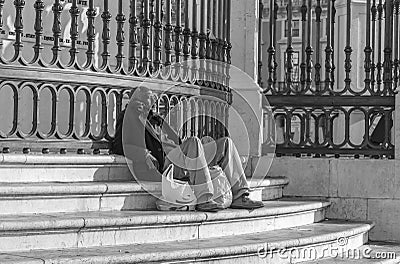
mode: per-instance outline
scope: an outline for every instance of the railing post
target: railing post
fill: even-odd
[[[278,63],[276,59],[276,53],[274,56],[274,63],[273,80],[273,85],[275,85],[276,84],[278,79],[277,76]],[[278,16],[278,11],[279,7],[276,1],[278,0],[274,0],[274,20],[276,23]],[[276,29],[276,25],[275,24],[275,29],[273,32],[273,39],[274,45],[276,48],[277,40]]]
[[[162,32],[161,11],[161,0],[156,0],[156,4],[155,6],[156,10],[155,14],[154,33],[154,70],[157,71],[160,69],[161,63],[162,41]]]
[[[136,72],[138,61],[136,57],[137,48],[138,48],[137,27],[138,21],[136,9],[137,1],[135,0],[131,0],[130,3],[129,27],[129,64],[128,71],[132,73]]]
[[[93,70],[91,71],[95,71],[94,59],[95,31],[95,18],[97,14],[96,10],[94,6],[94,0],[89,0],[89,6],[86,13],[88,20],[87,38],[88,42],[88,47],[86,53],[87,59],[86,64],[84,68],[87,68]]]
[[[231,1],[233,0],[226,0],[226,4],[227,4],[226,8],[227,12],[226,23],[226,41],[227,45],[226,52],[226,60],[227,64],[226,71],[226,84],[228,88],[228,91],[230,91],[230,73],[231,55],[231,51],[232,47],[231,40]]]
[[[303,28],[302,32],[302,36],[303,42],[302,40],[301,57],[301,63],[300,67],[301,71],[300,76],[301,92],[305,92],[306,74],[306,66],[307,68],[306,59],[306,39],[307,39],[306,35],[307,11],[307,0],[303,0],[303,2],[301,8],[301,14],[302,28]]]
[[[62,67],[61,64],[59,56],[59,52],[61,51],[60,43],[61,31],[61,19],[62,5],[60,4],[60,0],[55,0],[55,1],[52,7],[53,15],[54,13],[53,25],[52,29],[53,33],[54,43],[52,48],[53,56],[52,61],[49,63],[52,65],[57,65],[58,67]]]
[[[375,92],[379,94],[381,92],[382,78],[382,67],[383,69],[382,56],[382,29],[383,11],[383,7],[382,0],[379,0],[378,7],[377,5],[378,15],[378,35],[377,60],[377,66],[376,64],[377,71],[377,75],[376,79],[377,83],[377,88]]]
[[[371,87],[371,59],[372,49],[370,45],[371,41],[370,37],[371,33],[370,31],[371,29],[371,0],[367,0],[366,9],[366,46],[364,50],[365,54],[365,61],[364,65],[365,73],[365,81],[364,79],[365,84],[365,88],[372,94]]]
[[[223,12],[222,19],[222,33],[220,38],[221,48],[220,61],[221,59],[220,69],[221,71],[219,77],[220,75],[221,90],[222,90],[226,91],[228,88],[226,84],[226,83],[227,77],[226,79],[227,74],[226,69],[227,69],[226,64],[226,57],[227,49],[228,47],[226,37],[227,39],[227,26],[226,28],[227,22],[226,23],[227,17],[227,0],[222,0],[221,4]]]
[[[213,1],[209,0],[208,2],[207,0],[207,29],[206,36],[207,34],[206,43],[206,59],[210,60],[212,57],[212,43],[211,38],[213,27],[212,23],[213,23],[212,19],[213,9]]]
[[[120,0],[118,2],[118,12],[116,17],[117,27],[116,41],[117,43],[117,52],[116,59],[117,63],[116,66],[115,71],[123,73],[124,72],[123,65],[123,60],[125,56],[123,52],[123,48],[125,44],[125,39],[124,24],[126,19],[124,14],[123,13],[123,2],[124,1]],[[143,38],[143,43],[147,43],[148,42],[148,38]],[[148,17],[148,12],[147,15]],[[147,52],[146,55],[147,57]]]
[[[192,39],[191,46],[191,56],[193,60],[197,59],[198,55],[198,43],[197,45],[199,34],[198,35],[197,16],[197,0],[192,0],[192,26],[191,41]]]
[[[269,13],[269,30],[270,34],[269,39],[268,58],[268,73],[269,71],[268,80],[268,89],[271,89],[273,93],[274,91],[274,84],[275,80],[274,76],[275,66],[275,44],[274,42],[276,29],[275,10],[275,1],[271,0],[270,0]]]
[[[211,68],[212,70],[212,63],[211,65],[210,61],[212,58],[212,39],[211,41],[212,33],[212,26],[213,20],[212,22],[213,6],[213,1],[206,1],[207,5],[206,18],[206,33],[205,31],[206,37],[206,45],[205,52],[206,64],[205,75],[206,85],[211,86],[212,84],[212,73]]]
[[[15,17],[14,28],[15,26],[15,41],[13,45],[14,47],[14,56],[11,61],[17,61],[21,63],[21,64],[25,64],[22,57],[23,42],[22,41],[24,25],[23,24],[23,10],[25,6],[25,1],[23,0],[15,0],[14,3],[16,12]]]
[[[390,94],[392,91],[392,77],[393,79],[392,72],[392,37],[393,33],[392,26],[392,22],[393,0],[386,0],[385,5],[385,35],[384,62],[383,64],[384,68],[384,74],[383,79],[384,87],[383,94]]]
[[[219,61],[223,61],[223,37],[224,31],[223,33],[224,17],[224,11],[223,6],[224,8],[223,0],[218,0],[218,11],[219,9],[218,16],[217,25],[218,29],[217,40],[218,40],[217,53],[217,60]]]
[[[332,68],[331,69],[331,85],[332,89],[334,89],[335,79],[335,71],[336,69],[334,56],[335,38],[335,22],[336,12],[335,1],[337,0],[330,0],[332,1],[331,14],[331,22],[330,20],[331,26],[331,46],[332,50],[331,55],[332,60],[331,61]]]
[[[190,33],[191,35],[189,20],[189,1],[187,0],[185,0],[185,26],[183,32],[184,39],[183,46],[183,56],[185,60],[188,60],[190,56]]]
[[[6,0],[0,0],[0,31],[2,31],[3,27],[3,9],[5,1]],[[2,52],[3,46],[3,40],[0,40],[0,52]],[[1,55],[0,57],[0,63],[4,63],[4,61]]]
[[[73,0],[72,3],[70,10],[71,20],[70,39],[71,37],[71,47],[69,51],[70,55],[70,60],[68,64],[68,67],[73,67],[77,69],[81,69],[80,68],[77,61],[77,56],[78,52],[77,47],[77,41],[79,36],[78,25],[79,9],[77,5],[77,0]]]
[[[307,90],[311,88],[312,82],[312,72],[313,64],[312,60],[313,50],[311,40],[311,33],[312,5],[312,0],[308,0],[308,14],[307,33],[307,39],[306,58],[306,64],[307,74],[306,76]]]
[[[200,24],[199,43],[199,59],[201,59],[201,60],[206,58],[206,37],[207,39],[206,32],[206,2],[205,0],[201,0],[200,11]]]
[[[149,62],[150,60],[149,67],[150,73],[154,72],[154,61],[155,49],[156,49],[154,45],[155,43],[155,31],[154,33],[155,27],[154,28],[155,22],[155,16],[154,7],[155,9],[154,2],[156,0],[149,0],[149,19],[150,23],[149,30]]]
[[[164,29],[165,33],[165,66],[167,66],[171,65],[172,48],[171,44],[172,40],[172,34],[173,28],[171,22],[171,0],[166,0],[166,20]]]
[[[181,44],[182,26],[181,17],[182,15],[181,0],[176,0],[176,24],[174,29],[175,37],[175,55],[176,61],[178,64],[181,60],[181,55],[182,51]]]
[[[376,26],[377,12],[376,0],[373,0],[373,2],[371,8],[372,29],[372,37],[371,35],[372,41],[372,52],[371,57],[372,55],[371,66],[371,89],[374,93],[375,89],[375,79],[376,81],[375,75],[376,63],[375,65],[376,47],[376,29],[375,31]]]
[[[346,46],[344,50],[345,54],[345,70],[346,74],[345,81],[345,87],[346,91],[350,91],[351,89],[350,84],[351,86],[351,80],[350,75],[352,66],[351,61],[351,55],[352,51],[351,44],[351,0],[347,0],[346,3],[347,7],[347,11],[346,16],[347,17],[346,24],[346,30],[347,28],[346,35]]]
[[[203,84],[206,79],[205,72],[206,72],[204,59],[206,59],[206,42],[207,38],[206,31],[206,19],[207,21],[206,13],[207,9],[206,4],[206,0],[201,0],[200,3],[200,23],[199,44],[199,53],[198,51],[200,61],[199,66],[200,66],[199,71],[199,78],[200,84]]]
[[[0,30],[2,30],[3,26],[3,11],[5,0],[0,0]],[[2,46],[3,45],[2,41],[0,41],[0,50]]]
[[[189,81],[193,81],[197,80],[197,62],[195,61],[196,59],[197,61],[199,52],[198,51],[198,39],[199,35],[198,30],[198,24],[197,26],[198,20],[197,0],[192,0],[192,23],[191,42],[191,58],[193,61],[191,64],[191,75]]]
[[[329,92],[332,91],[331,81],[332,65],[332,52],[333,52],[331,44],[331,22],[330,24],[331,18],[331,0],[327,0],[327,11],[326,28],[327,44],[325,50],[326,55],[325,62],[325,88],[324,90]]]
[[[110,65],[109,63],[110,53],[108,49],[111,40],[110,27],[110,23],[112,16],[109,10],[109,0],[104,0],[104,10],[101,16],[101,17],[103,21],[102,40],[103,46],[103,51],[101,54],[102,60],[102,64],[100,68],[102,70],[110,73],[111,71]],[[132,1],[135,2],[135,0]]]
[[[320,82],[321,84],[321,73],[320,54],[320,41],[321,35],[320,31],[321,23],[321,15],[322,11],[321,4],[321,0],[317,0],[317,4],[315,8],[316,18],[316,51],[315,78],[315,88],[317,92],[321,92]]]
[[[286,60],[286,82],[287,90],[285,90],[289,93],[292,89],[292,77],[293,63],[292,56],[293,52],[292,41],[292,0],[288,0],[287,9],[287,39]]]
[[[263,51],[262,44],[263,41],[262,36],[262,24],[264,4],[263,4],[262,0],[259,0],[259,12],[258,35],[258,50],[259,48],[258,57],[258,71],[257,76],[258,74],[258,79],[257,81],[261,88],[262,87],[264,86],[263,82],[262,73],[263,62],[262,61],[262,49]]]
[[[39,65],[44,66],[44,64],[42,60],[41,59],[41,51],[43,48],[42,44],[43,28],[43,13],[45,6],[43,0],[36,0],[34,6],[36,12],[35,19],[35,23],[34,27],[35,33],[35,44],[33,47],[34,52],[34,56],[30,64],[39,63]],[[0,9],[3,9],[2,8],[4,4],[4,0],[0,3]],[[2,19],[0,16],[0,23],[2,23]],[[2,26],[1,24],[0,29],[0,31]]]

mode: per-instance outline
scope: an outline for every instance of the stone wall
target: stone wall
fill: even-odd
[[[400,164],[394,160],[349,159],[309,158],[282,157],[274,159],[268,176],[287,176],[290,184],[284,189],[284,196],[321,197],[328,198],[332,203],[327,215],[328,218],[365,221],[374,221],[376,225],[370,234],[370,241],[400,241],[400,173],[396,173],[399,169]]]

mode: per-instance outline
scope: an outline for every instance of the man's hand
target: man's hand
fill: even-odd
[[[171,150],[179,146],[173,141],[174,140],[169,139],[167,135],[161,132],[161,139],[164,152],[168,154]]]
[[[158,161],[157,160],[154,156],[149,153],[146,156],[146,163],[149,168],[149,169],[153,169],[157,170],[158,165]]]

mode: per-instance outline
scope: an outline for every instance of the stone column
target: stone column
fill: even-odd
[[[258,54],[258,27],[259,9],[258,0],[232,0],[231,27],[232,58],[232,64],[250,75],[252,79],[257,80]]]
[[[256,81],[258,78],[257,74],[258,60],[258,30],[259,9],[258,0],[232,0],[231,29],[232,56],[231,87],[234,92],[232,107],[229,118],[229,129],[231,136],[237,147],[240,155],[249,161],[246,171],[247,176],[252,175],[251,160],[258,159],[261,155],[262,133],[262,89],[257,85]]]
[[[262,90],[251,77],[239,69],[232,67],[231,76],[231,85],[233,96],[233,101],[229,113],[229,132],[231,137],[235,143],[240,155],[250,162],[247,163],[251,164],[253,159],[259,158],[261,154],[263,118],[262,111]],[[252,174],[252,168],[248,166],[246,173],[248,176]]]

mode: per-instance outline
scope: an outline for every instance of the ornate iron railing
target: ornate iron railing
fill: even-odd
[[[72,150],[84,153],[91,149],[95,154],[107,149],[113,137],[116,118],[123,108],[129,91],[140,85],[148,85],[156,90],[160,85],[173,87],[164,94],[159,88],[159,108],[167,111],[176,105],[180,105],[179,111],[173,115],[173,123],[178,125],[188,113],[203,114],[210,111],[219,120],[227,120],[227,109],[231,100],[229,88],[229,69],[223,63],[230,63],[230,10],[231,0],[193,0],[189,1],[173,0],[162,0],[98,1],[58,0],[14,1],[0,0],[0,95],[1,101],[0,150],[6,152],[22,150],[26,153],[39,150],[44,153],[59,151],[63,153]],[[180,132],[182,136],[201,135],[207,134],[215,137],[219,134],[210,128],[213,121],[200,118],[187,123]],[[218,74],[211,74],[210,64],[204,63],[192,63],[187,60],[207,59],[219,62],[212,65]],[[209,95],[206,99],[199,95]]]
[[[291,154],[298,156],[305,154],[318,156],[331,154],[337,157],[341,155],[384,157],[394,157],[394,147],[392,137],[392,128],[394,109],[394,97],[399,81],[399,0],[366,0],[365,5],[365,28],[357,28],[359,34],[365,37],[364,56],[364,70],[355,69],[352,64],[354,50],[361,47],[351,47],[355,40],[351,33],[356,29],[352,24],[352,18],[355,14],[352,8],[354,4],[351,0],[346,0],[340,13],[344,13],[345,30],[334,27],[338,17],[334,0],[329,0],[323,8],[320,0],[302,0],[300,22],[302,26],[302,43],[297,51],[293,47],[293,39],[289,33],[286,39],[286,47],[283,62],[277,56],[277,18],[278,6],[276,1],[270,1],[268,23],[269,28],[267,72],[262,73],[262,66],[260,62],[259,73],[263,78],[259,82],[263,87],[271,107],[267,107],[265,113],[266,127],[271,126],[270,118],[276,121],[276,130],[267,127],[264,146],[265,153],[275,142],[277,155]],[[292,31],[292,0],[287,0],[287,22],[288,32]],[[298,52],[298,75],[293,75],[293,53]],[[325,35],[322,30],[322,11],[325,15]],[[344,36],[344,44],[336,43],[339,34]],[[363,85],[356,81],[363,78]]]

